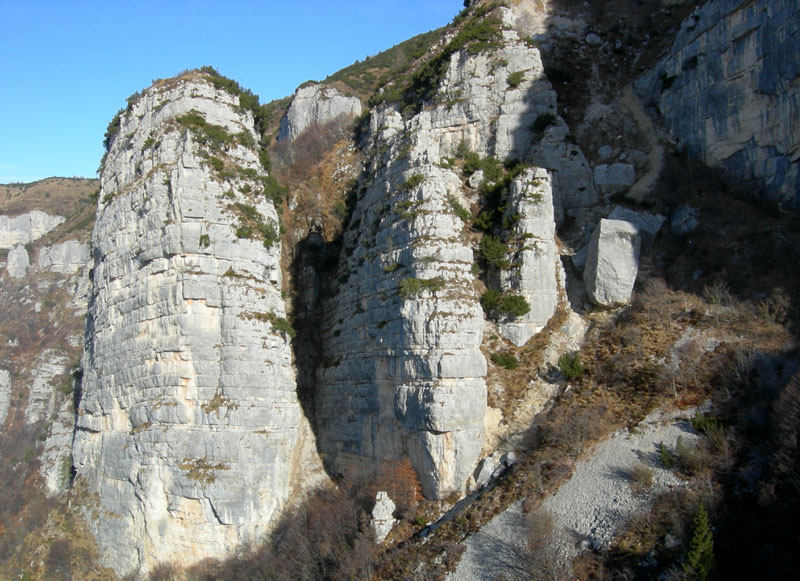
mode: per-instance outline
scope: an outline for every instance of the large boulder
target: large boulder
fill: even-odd
[[[589,247],[583,277],[587,292],[592,302],[602,307],[616,307],[625,305],[629,302],[638,271],[641,242],[638,228],[629,221],[602,219],[595,229]]]
[[[634,184],[636,176],[634,166],[629,164],[621,163],[615,163],[613,164],[602,164],[595,167],[594,174],[594,179],[597,189],[603,194],[613,194],[623,192],[627,190]]]

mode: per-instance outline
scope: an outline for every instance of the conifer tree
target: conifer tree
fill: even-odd
[[[694,519],[694,529],[687,556],[682,566],[683,570],[689,578],[703,581],[708,578],[714,566],[713,543],[713,535],[704,505],[701,501]]]

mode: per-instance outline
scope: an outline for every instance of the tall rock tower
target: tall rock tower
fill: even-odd
[[[92,277],[86,331],[83,386],[74,451],[77,478],[99,495],[100,514],[92,526],[109,563],[119,572],[145,571],[160,561],[189,561],[225,555],[236,545],[259,536],[289,496],[291,460],[302,424],[281,290],[279,218],[274,201],[275,185],[260,164],[253,115],[240,105],[238,92],[226,90],[215,76],[194,72],[154,84],[119,114],[116,135],[109,136],[93,242]]]

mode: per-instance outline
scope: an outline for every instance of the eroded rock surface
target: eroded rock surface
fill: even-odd
[[[800,68],[800,5],[794,0],[757,0],[753,2],[738,0],[720,0],[706,3],[685,20],[669,54],[639,84],[645,99],[656,104],[668,128],[685,150],[710,165],[725,168],[736,183],[759,181],[772,198],[797,206],[800,202],[800,110],[798,104]]]
[[[595,229],[588,250],[587,258],[583,273],[584,282],[590,298],[595,304],[605,307],[615,307],[627,304],[631,295],[638,271],[639,257],[641,242],[638,228],[629,221],[602,219]]]
[[[103,169],[97,221],[93,235],[93,274],[86,331],[83,389],[74,452],[77,473],[100,498],[103,516],[92,523],[107,562],[122,574],[145,571],[159,561],[191,562],[202,558],[227,555],[235,546],[259,538],[288,497],[291,458],[301,420],[288,337],[281,323],[286,314],[281,296],[280,248],[267,234],[277,232],[278,215],[272,203],[261,194],[261,169],[256,151],[246,144],[255,141],[252,116],[239,108],[237,97],[217,89],[198,72],[155,84],[124,113]],[[235,136],[220,144],[204,129],[215,125],[214,134]]]
[[[313,123],[324,124],[340,117],[355,117],[361,113],[362,107],[360,100],[356,97],[343,95],[335,88],[313,83],[298,89],[285,115],[281,120],[278,140],[294,139]]]
[[[13,217],[0,215],[0,248],[8,249],[18,245],[23,245],[36,240],[66,220],[61,216],[53,215],[37,210],[28,213]]]
[[[542,168],[527,169],[520,177],[512,182],[509,193],[509,206],[505,216],[515,216],[511,230],[511,239],[514,251],[511,268],[501,271],[500,276],[501,290],[521,295],[530,304],[530,312],[510,321],[504,321],[498,326],[501,334],[518,346],[522,346],[545,326],[555,312],[563,286],[559,253],[555,240],[556,233],[551,179],[547,171]]]
[[[64,274],[71,274],[78,271],[87,264],[89,257],[88,246],[75,240],[69,240],[51,247],[44,247],[39,251],[37,265],[40,270],[45,269]]]

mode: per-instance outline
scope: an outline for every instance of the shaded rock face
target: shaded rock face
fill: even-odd
[[[671,133],[688,152],[710,165],[725,168],[735,183],[759,181],[770,197],[797,207],[800,203],[800,93],[800,5],[794,0],[720,0],[706,3],[684,22],[670,52],[651,73],[643,78],[638,87],[647,101],[655,103]]]
[[[38,210],[34,211],[14,217],[0,215],[0,248],[8,249],[18,245],[23,245],[36,240],[66,220],[62,216],[52,215]]]
[[[638,267],[641,242],[638,227],[627,221],[602,219],[595,229],[590,242],[583,274],[586,289],[592,302],[602,307],[616,307],[625,305],[629,302],[638,271]]]
[[[344,95],[334,88],[316,84],[310,84],[297,90],[289,107],[280,124],[278,140],[294,139],[313,123],[325,124],[341,116],[354,117],[360,114],[362,110],[361,102],[358,98]]]
[[[78,477],[99,495],[102,517],[91,522],[107,562],[122,574],[145,571],[158,561],[187,562],[226,554],[237,545],[258,538],[289,494],[290,459],[301,422],[288,337],[273,325],[286,315],[281,295],[280,249],[239,232],[245,215],[278,229],[275,206],[262,195],[256,175],[262,175],[256,152],[234,141],[214,150],[198,131],[187,129],[185,115],[191,113],[196,128],[198,116],[228,135],[250,135],[249,143],[255,139],[252,116],[242,112],[235,97],[214,88],[201,74],[191,74],[152,86],[122,115],[119,136],[113,141],[103,168],[97,220],[92,239],[93,272],[86,329],[83,385],[73,455]],[[227,171],[224,175],[213,168],[221,162]]]

